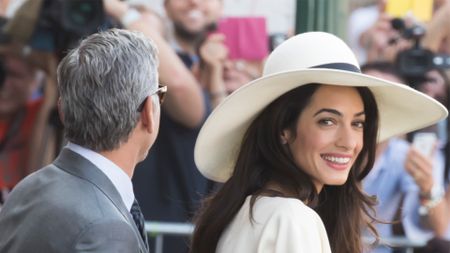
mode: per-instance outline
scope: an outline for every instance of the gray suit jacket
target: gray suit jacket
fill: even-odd
[[[103,252],[107,253],[120,252],[132,253],[137,252],[146,252],[145,245],[135,225],[132,217],[123,202],[118,192],[109,179],[89,161],[71,150],[64,149],[54,163],[30,175],[23,180],[14,188],[0,213],[0,253],[24,253],[31,252],[35,253],[72,252]]]

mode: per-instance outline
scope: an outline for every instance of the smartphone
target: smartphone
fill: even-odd
[[[435,133],[431,132],[418,132],[420,133],[415,133],[413,137],[413,146],[422,154],[426,156],[430,156],[437,141],[437,136]]]
[[[431,19],[433,11],[433,0],[388,0],[386,6],[386,12],[393,17],[403,18],[407,15],[411,14],[418,20],[424,22],[428,21]]]
[[[266,21],[264,17],[228,17],[220,20],[218,23],[216,32],[221,33],[225,35],[225,43],[229,51],[229,59],[238,59],[254,61],[262,60],[268,55],[269,39],[266,28]]]

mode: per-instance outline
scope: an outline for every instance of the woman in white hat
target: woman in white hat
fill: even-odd
[[[201,173],[212,180],[224,183],[220,190],[208,199],[198,216],[191,249],[192,253],[221,252],[313,252],[358,253],[362,251],[360,230],[365,226],[372,227],[372,208],[376,201],[362,192],[360,182],[373,166],[376,142],[387,138],[432,124],[447,116],[447,110],[436,101],[404,85],[390,82],[361,74],[354,55],[344,42],[331,34],[320,32],[311,32],[294,36],[277,47],[267,59],[262,77],[242,87],[232,94],[215,109],[201,129],[195,148],[195,161]]]

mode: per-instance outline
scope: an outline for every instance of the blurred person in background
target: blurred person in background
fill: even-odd
[[[435,133],[438,137],[438,141],[435,146],[435,153],[440,156],[440,162],[441,166],[436,166],[436,162],[424,157],[417,148],[413,147],[408,151],[408,159],[405,165],[406,170],[413,178],[419,189],[419,193],[404,200],[407,204],[417,206],[411,215],[415,218],[409,220],[414,223],[404,223],[408,237],[412,239],[418,238],[422,239],[429,240],[427,247],[418,252],[442,252],[446,253],[450,252],[450,186],[449,188],[450,177],[449,172],[450,168],[449,139],[449,129],[448,120],[443,120],[437,124],[420,131]],[[415,81],[414,86],[416,89],[434,98],[449,108],[450,88],[450,82],[445,72],[440,69],[432,69],[425,74],[424,78]]]
[[[376,4],[356,9],[352,11],[348,21],[348,38],[350,46],[357,52],[358,60],[362,63],[377,61],[389,61],[394,62],[398,52],[411,47],[412,43],[402,37],[402,33],[393,22],[394,17],[387,13],[386,9],[388,0],[377,0]],[[425,22],[418,22],[415,17],[410,15],[402,18],[408,27],[418,24],[424,27],[426,31],[423,40],[423,46],[435,52],[450,52],[450,44],[448,40],[450,34],[449,29],[444,29],[449,26],[449,21],[447,17],[450,13],[450,0],[435,0],[433,3],[433,13],[431,19]]]
[[[36,168],[30,168],[30,162],[31,142],[33,134],[34,125],[36,124],[39,110],[41,109],[43,97],[41,95],[37,95],[44,81],[44,73],[28,61],[23,57],[11,53],[11,49],[4,45],[0,45],[0,71],[3,75],[3,79],[0,80],[0,186],[1,190],[0,205],[5,201],[9,193],[18,182]]]
[[[0,205],[4,202],[12,188],[25,176],[54,159],[55,143],[48,122],[49,116],[56,103],[56,80],[55,76],[56,60],[51,54],[38,52],[29,47],[7,32],[6,26],[12,22],[16,22],[20,17],[12,17],[8,19],[2,17],[0,37],[0,90],[0,198]],[[26,20],[21,20],[23,27],[16,28],[16,34],[27,32],[24,26],[34,26]]]
[[[205,106],[201,89],[198,84],[195,78],[190,71],[177,56],[177,54],[166,40],[165,25],[160,17],[155,12],[150,9],[146,9],[141,6],[134,7],[123,1],[117,0],[104,0],[105,12],[111,17],[118,22],[126,29],[140,31],[153,40],[157,46],[159,55],[161,60],[159,68],[159,74],[160,82],[166,84],[171,90],[167,97],[163,107],[163,114],[167,114],[178,123],[190,127],[196,127],[203,121],[205,112]]]
[[[375,0],[376,4],[370,4],[370,5],[357,8],[351,11],[348,21],[347,26],[348,38],[349,46],[354,50],[357,57],[358,61],[362,64],[366,63],[370,57],[368,57],[366,50],[366,46],[361,41],[362,34],[368,30],[378,19],[385,19],[382,13],[385,7],[386,0]]]
[[[376,159],[372,170],[363,181],[363,185],[364,189],[367,193],[377,197],[378,203],[376,206],[376,218],[382,222],[376,225],[381,239],[389,239],[394,236],[398,235],[397,228],[401,222],[403,226],[404,233],[413,239],[420,240],[425,238],[418,237],[411,234],[417,231],[424,233],[426,229],[421,229],[417,217],[413,214],[417,213],[419,206],[403,200],[418,197],[418,190],[413,178],[408,173],[407,167],[418,159],[425,162],[432,169],[436,171],[440,171],[444,168],[443,153],[437,152],[427,157],[416,151],[412,157],[410,151],[415,149],[403,136],[398,136],[387,140],[377,144]],[[373,62],[365,64],[361,68],[363,73],[376,77],[398,83],[407,83],[394,64],[387,62]],[[367,252],[396,252],[388,245],[382,244]]]

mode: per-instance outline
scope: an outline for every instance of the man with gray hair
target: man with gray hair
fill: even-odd
[[[65,135],[69,142],[53,163],[22,180],[13,190],[0,213],[0,252],[148,252],[148,245],[144,231],[143,218],[133,192],[131,178],[137,163],[143,160],[154,142],[159,129],[160,106],[166,87],[158,88],[157,59],[155,46],[143,34],[123,30],[114,29],[89,36],[60,62],[57,73],[60,95],[58,107],[65,130]]]

